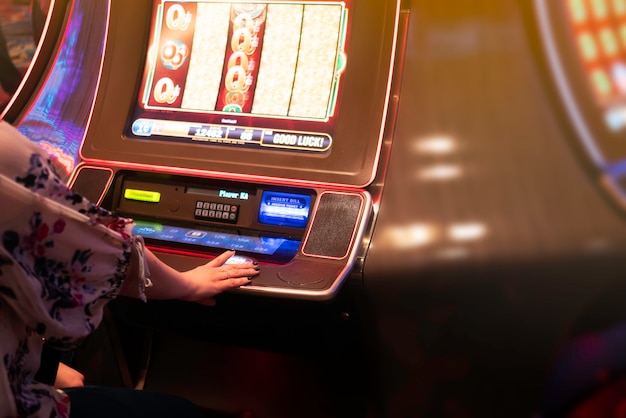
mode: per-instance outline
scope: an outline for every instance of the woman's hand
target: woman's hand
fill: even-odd
[[[250,263],[225,265],[226,261],[235,254],[235,251],[226,251],[202,266],[197,267],[189,271],[182,273],[191,282],[195,284],[195,290],[188,296],[181,299],[211,306],[215,305],[215,300],[214,296],[224,291],[230,290],[248,284],[253,277],[259,274],[260,267],[256,264]]]
[[[233,264],[225,265],[226,261],[235,254],[235,251],[226,251],[207,263],[185,272],[179,272],[160,260],[150,251],[146,249],[145,254],[150,273],[150,278],[153,285],[146,290],[147,299],[176,299],[195,302],[211,306],[215,305],[215,296],[221,292],[233,289],[248,284],[253,277],[259,274],[260,267],[255,263]]]

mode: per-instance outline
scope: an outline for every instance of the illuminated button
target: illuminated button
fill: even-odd
[[[221,211],[224,209],[224,205],[222,204],[217,204],[216,210]]]
[[[222,213],[222,219],[229,219],[230,213],[225,211],[225,212]]]
[[[196,209],[195,212],[195,216],[202,216],[202,209]]]
[[[229,218],[231,221],[235,221],[237,217],[236,213],[231,213],[229,217]]]
[[[202,211],[202,215],[203,217],[207,217],[209,215],[209,211],[207,209],[203,209]]]
[[[124,189],[124,198],[128,200],[141,201],[145,202],[156,203],[160,202],[161,196],[160,192],[146,190],[132,189]]]
[[[216,210],[216,206],[218,206],[214,203],[211,203],[210,208],[212,210]]]
[[[201,201],[197,201],[196,204],[196,208],[200,208],[200,210],[203,206],[203,202]]]
[[[237,212],[237,207],[236,205],[232,205],[230,210],[232,211],[230,212]]]
[[[208,202],[204,202],[203,207],[203,209],[209,209],[210,207],[210,203]]]
[[[211,210],[208,213],[208,217],[212,217],[211,218],[215,217],[215,211]]]

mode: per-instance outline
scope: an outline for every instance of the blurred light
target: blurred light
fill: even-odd
[[[412,224],[414,225],[409,225],[386,228],[383,241],[386,246],[398,249],[403,249],[426,246],[434,241],[436,234],[435,228],[433,226],[426,224]]]
[[[588,32],[584,32],[578,36],[578,42],[581,53],[584,60],[589,61],[596,61],[598,54],[596,43],[593,37]]]
[[[618,44],[617,40],[611,28],[603,28],[600,32],[599,36],[602,48],[606,56],[611,57],[615,56],[619,52]]]
[[[594,17],[598,20],[602,20],[606,18],[607,18],[608,12],[608,7],[606,1],[607,0],[591,0],[591,6],[593,10]]]
[[[621,17],[625,15],[626,15],[626,0],[613,0],[613,9],[616,16]]]
[[[617,107],[607,111],[605,115],[605,120],[609,128],[613,131],[618,131],[626,126],[626,107]]]
[[[626,94],[626,65],[622,63],[615,63],[611,68],[611,72],[615,85],[620,91],[621,93]]]
[[[570,13],[572,17],[573,22],[578,23],[583,23],[587,18],[587,14],[584,2],[584,0],[569,0],[569,7]]]
[[[610,79],[606,73],[603,69],[594,69],[591,74],[591,78],[595,89],[598,95],[604,98],[610,95],[611,91],[611,83]]]
[[[459,166],[453,165],[438,164],[431,167],[426,168],[422,169],[418,172],[418,179],[425,181],[433,181],[437,180],[439,181],[456,179],[462,175],[462,171]]]
[[[417,142],[415,147],[417,151],[422,153],[429,154],[446,154],[450,153],[454,151],[456,147],[454,139],[444,136],[435,136],[428,138],[424,139]]]
[[[437,253],[438,257],[442,259],[449,260],[455,260],[467,258],[469,257],[470,253],[468,249],[463,247],[451,247],[442,250]]]
[[[603,238],[599,238],[586,242],[583,246],[583,251],[590,253],[606,253],[614,248],[610,240]]]
[[[452,225],[449,229],[449,236],[452,240],[457,241],[470,241],[477,240],[483,238],[486,234],[487,229],[484,224],[480,223],[468,223],[464,224],[460,224]]]

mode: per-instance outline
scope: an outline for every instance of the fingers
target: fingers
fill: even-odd
[[[246,285],[256,276],[260,273],[260,267],[255,264],[250,263],[242,265],[235,265],[223,266],[223,278],[220,283],[224,288],[225,291],[230,288],[234,288]]]
[[[225,264],[236,252],[231,250],[222,253],[204,265],[201,270],[205,272],[200,275],[203,277],[208,273],[211,278],[212,285],[208,282],[202,282],[213,287],[213,293],[219,293],[250,284],[251,280],[260,273],[260,267],[257,262],[241,264]],[[193,297],[194,301],[211,306],[215,303],[210,300],[204,300],[204,297]]]
[[[207,263],[209,265],[217,267],[221,266],[231,257],[235,254],[235,250],[229,250],[222,253]]]
[[[221,291],[238,288],[239,287],[244,286],[250,283],[250,278],[249,280],[246,276],[245,278],[233,278],[224,280],[220,282],[219,281],[219,286],[222,287]]]
[[[223,276],[222,280],[228,280],[244,278],[247,280],[251,280],[255,276],[259,274],[259,267],[240,267],[242,266],[234,267],[230,267],[230,266],[222,272]]]
[[[236,253],[233,250],[227,251],[221,254],[206,265],[216,268],[224,275],[218,279],[227,280],[240,278],[244,278],[250,279],[259,274],[260,267],[256,261],[252,263],[244,263],[240,264],[236,263],[228,264],[224,264]]]

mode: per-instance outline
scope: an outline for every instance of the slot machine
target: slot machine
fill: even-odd
[[[101,202],[108,195],[112,208],[137,220],[137,232],[169,258],[177,258],[178,264],[195,263],[193,255],[231,249],[267,264],[262,275],[242,291],[322,300],[334,295],[356,262],[372,211],[372,195],[364,188],[373,181],[380,158],[388,109],[399,5],[395,2],[362,9],[347,2],[288,3],[178,2],[156,2],[134,6],[111,4],[110,22],[120,21],[116,30],[109,32],[95,103],[81,150],[82,161],[72,181],[73,187]],[[107,185],[99,190],[91,187],[95,183]],[[130,69],[143,69],[129,78]]]
[[[65,11],[64,25],[39,89],[13,120],[19,129],[54,155],[64,177],[74,190],[93,201],[136,221],[134,230],[159,257],[177,269],[188,270],[231,248],[238,254],[229,261],[258,260],[262,271],[248,285],[220,298],[215,309],[168,302],[137,305],[134,301],[118,300],[103,328],[103,341],[97,335],[76,354],[75,362],[90,380],[183,394],[208,409],[231,412],[246,408],[268,416],[326,416],[355,414],[366,404],[364,349],[354,297],[343,295],[346,288],[360,289],[364,255],[382,184],[397,101],[393,75],[399,66],[396,56],[403,28],[400,1],[272,1],[266,2],[157,0],[93,2],[77,0],[52,9]],[[276,406],[266,403],[278,386],[290,400]],[[243,398],[237,387],[257,383]],[[341,381],[360,389],[347,396]],[[94,365],[92,359],[110,355],[109,362]],[[304,375],[312,376],[312,383],[303,382]]]

